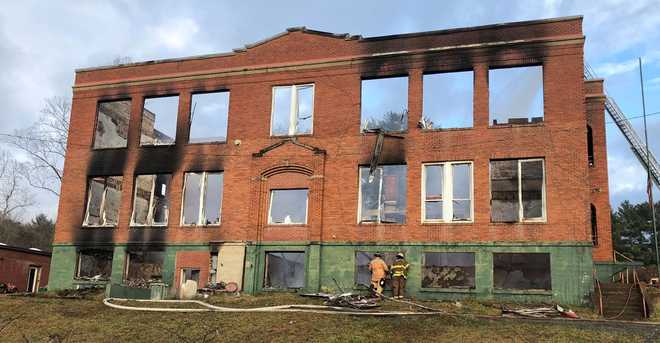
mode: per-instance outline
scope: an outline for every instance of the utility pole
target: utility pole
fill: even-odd
[[[656,224],[655,208],[653,198],[653,184],[651,178],[651,173],[650,166],[647,165],[647,189],[649,205],[651,210],[652,223],[654,236],[656,259],[656,268],[658,272],[658,276],[660,277],[660,251],[658,248],[658,236]],[[646,149],[646,159],[647,163],[650,163],[649,154],[650,156],[649,150],[645,104],[644,89],[642,65],[641,57],[638,59],[639,63],[640,81],[642,102],[644,130]]]

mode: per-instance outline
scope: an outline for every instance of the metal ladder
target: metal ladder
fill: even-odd
[[[645,145],[636,132],[623,112],[619,107],[613,98],[609,96],[605,93],[606,97],[605,104],[605,108],[631,146],[631,149],[642,165],[646,170],[650,170],[652,178],[656,186],[660,187],[660,166],[652,152],[650,150],[649,153],[648,160]],[[590,66],[585,63],[584,70],[584,78],[587,80],[598,79]]]

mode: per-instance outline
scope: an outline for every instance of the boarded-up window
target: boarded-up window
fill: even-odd
[[[132,221],[131,225],[136,226],[163,225],[167,225],[169,210],[169,185],[171,178],[171,174],[153,174],[149,175],[138,175],[135,179],[135,187],[133,209]]]
[[[271,121],[271,135],[276,136],[290,136],[302,134],[311,134],[313,126],[314,84],[305,84],[303,85],[281,86],[273,87],[273,93]]]
[[[374,257],[374,252],[356,251],[355,256],[356,267],[355,268],[355,283],[358,285],[370,286],[371,278],[371,272],[369,269],[369,264]],[[389,267],[395,262],[397,252],[381,252],[382,258]],[[386,279],[385,285],[384,289],[391,289],[391,279]]]
[[[533,66],[531,67],[523,67],[494,69],[490,69],[488,78],[489,86],[489,108],[490,112],[489,119],[492,125],[505,124],[523,124],[544,122],[543,77],[543,70],[542,66]]]
[[[269,214],[269,224],[307,224],[307,218],[308,194],[308,189],[282,189],[278,190],[271,190]]]
[[[264,287],[278,289],[301,288],[305,287],[305,252],[266,252]]]
[[[546,253],[493,253],[493,259],[494,287],[498,289],[514,289],[537,290],[551,290],[551,279],[550,254]]]
[[[490,167],[491,179],[491,221],[496,222],[514,222],[530,220],[545,220],[544,160],[540,159],[530,159],[528,160],[505,160],[491,161]]]
[[[466,71],[464,72],[459,72],[432,74],[427,74],[423,76],[423,119],[420,124],[423,129],[464,128],[473,126],[473,71]]]
[[[85,219],[83,225],[86,226],[116,226],[118,222],[119,210],[121,201],[122,181],[122,176],[107,176],[103,177],[95,177],[88,180],[88,194]]]
[[[223,188],[223,173],[219,172],[191,172],[185,174],[185,179],[182,220],[184,225],[213,225],[220,224]]]
[[[126,280],[131,282],[131,286],[146,287],[148,282],[158,282],[162,281],[162,271],[164,259],[164,251],[147,250],[143,251],[132,251],[128,253],[127,260]]]
[[[474,253],[445,253],[433,252],[424,254],[424,264],[422,270],[422,288],[475,288],[475,257]]]
[[[423,185],[424,205],[422,209],[423,213],[423,220],[427,222],[436,222],[467,221],[471,220],[472,216],[472,164],[469,162],[447,162],[443,163],[434,163],[424,164],[423,169]]]
[[[81,250],[78,255],[77,278],[90,279],[106,280],[110,278],[112,270],[113,250],[101,250],[96,249],[92,250]]]
[[[94,144],[94,148],[98,149],[109,148],[123,148],[127,147],[127,142],[131,105],[131,100],[120,100],[118,101],[107,101],[98,103],[97,112],[97,120],[95,129]]]
[[[374,173],[374,177],[370,180],[368,167],[360,167],[360,201],[359,214],[360,222],[393,223],[405,224],[406,216],[406,209],[407,169],[406,165],[387,165],[377,167]]]
[[[361,127],[363,131],[370,130],[379,129],[392,132],[403,131],[407,130],[408,112],[408,77],[389,77],[391,78],[372,79],[362,80],[361,99]]]
[[[193,94],[191,98],[189,143],[198,143],[225,142],[227,138],[229,99],[230,91]]]
[[[141,134],[140,145],[167,145],[174,144],[176,135],[179,96],[166,96],[166,97],[146,98],[144,104],[142,115]]]

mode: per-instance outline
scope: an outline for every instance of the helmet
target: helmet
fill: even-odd
[[[396,257],[399,258],[403,259],[404,258],[404,254],[400,252],[401,253],[397,253]]]

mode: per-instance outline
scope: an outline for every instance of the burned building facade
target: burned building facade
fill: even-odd
[[[581,303],[592,290],[593,266],[612,261],[602,81],[584,81],[582,17],[563,18],[368,38],[296,28],[231,53],[76,70],[70,131],[50,277],[50,289],[106,284],[111,294],[157,282],[166,283],[172,293],[187,279],[203,285],[234,282],[246,293],[289,290],[356,289],[369,282],[368,260],[377,251],[388,261],[402,251],[410,263],[408,294],[420,298],[494,298]]]

